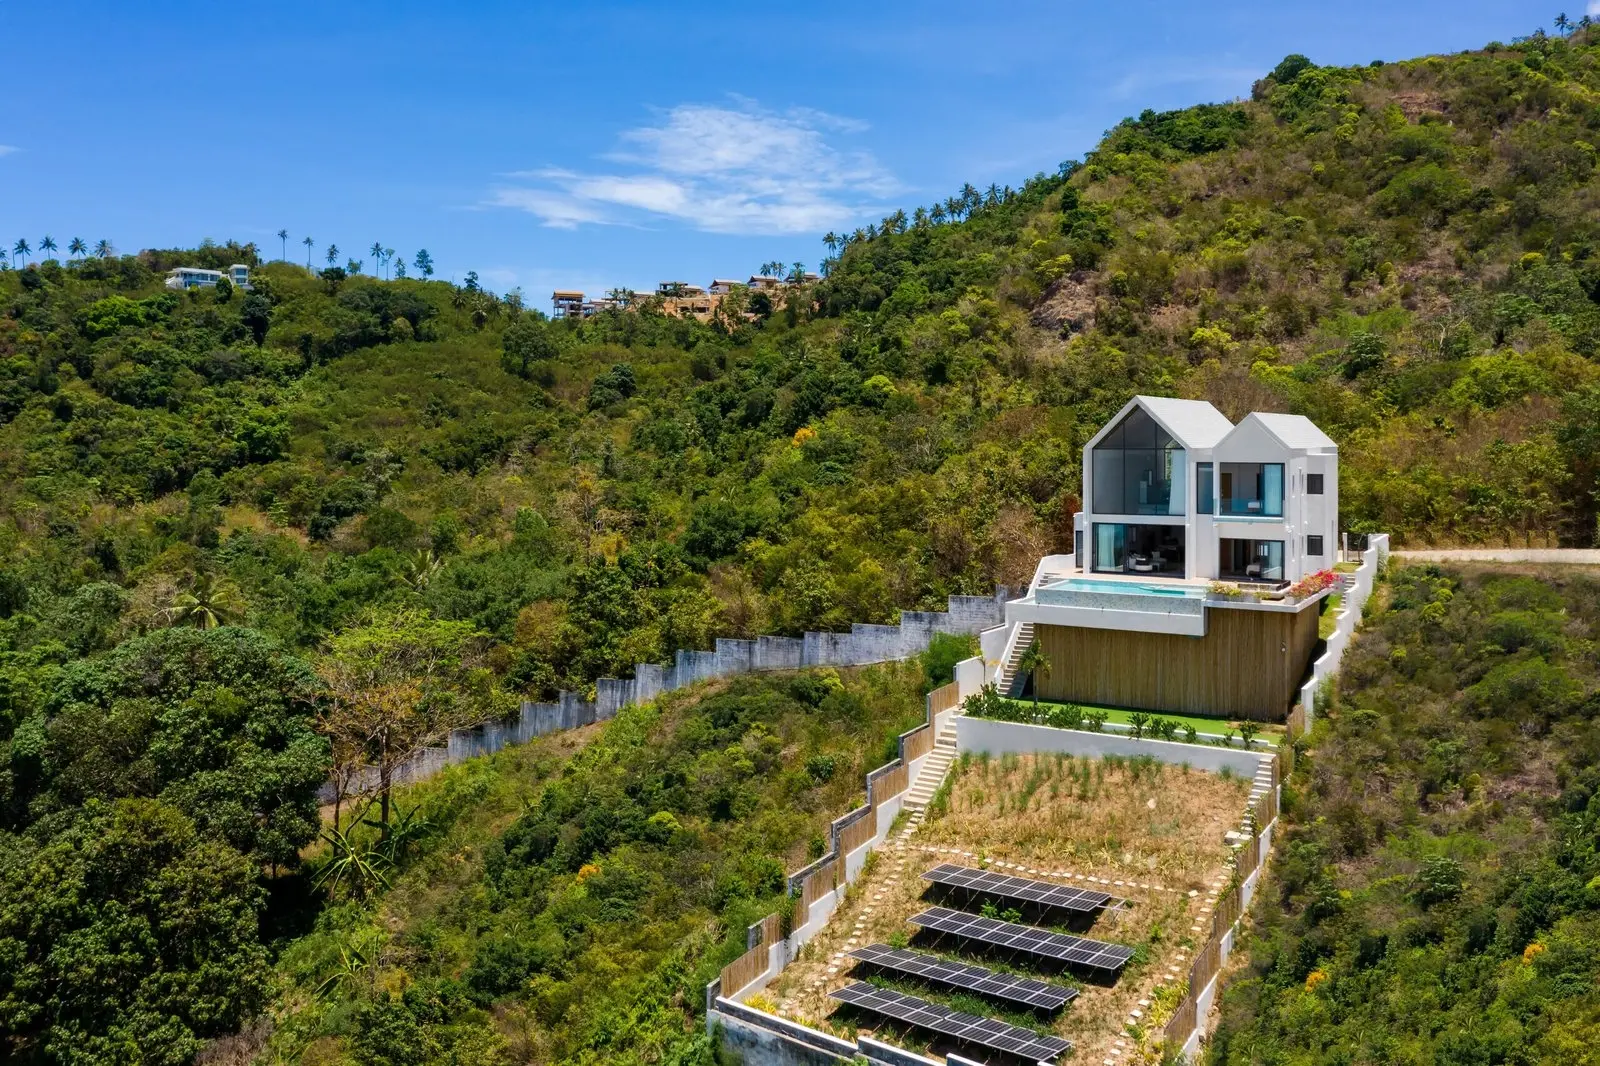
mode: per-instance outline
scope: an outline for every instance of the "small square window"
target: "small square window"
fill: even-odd
[[[1308,494],[1317,495],[1324,494],[1324,475],[1319,473],[1307,474],[1307,485],[1306,490]]]
[[[1322,556],[1324,553],[1324,537],[1320,535],[1308,535],[1306,539],[1306,551],[1308,556]]]

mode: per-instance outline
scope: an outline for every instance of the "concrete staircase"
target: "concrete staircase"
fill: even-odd
[[[934,747],[909,790],[903,805],[904,809],[915,812],[923,810],[942,784],[957,754],[955,723],[956,714],[951,714],[935,741]]]
[[[1017,665],[1025,651],[1033,642],[1034,627],[1032,622],[1023,622],[1018,625],[1018,629],[1008,651],[1006,659],[997,672],[994,683],[999,693],[1009,696],[1019,696],[1021,692],[1020,678],[1018,676]]]
[[[1252,782],[1249,803],[1252,807],[1261,797],[1271,791],[1273,787],[1272,758],[1269,756],[1258,758],[1258,766]]]

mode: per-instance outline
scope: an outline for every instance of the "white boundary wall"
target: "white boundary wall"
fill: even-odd
[[[1219,772],[1224,768],[1248,781],[1253,778],[1262,760],[1274,757],[1270,751],[1255,753],[1239,748],[1227,748],[1152,739],[1135,739],[1130,736],[978,718],[963,715],[956,719],[957,747],[963,753],[987,753],[994,757],[1008,754],[1059,753],[1101,758],[1111,755],[1127,758],[1149,756],[1162,762],[1177,765],[1186,764],[1202,771]]]
[[[1325,651],[1312,665],[1312,676],[1301,689],[1300,702],[1305,712],[1306,724],[1309,729],[1317,711],[1318,688],[1336,676],[1343,656],[1363,615],[1364,605],[1374,589],[1378,573],[1389,555],[1389,535],[1375,534],[1369,538],[1369,547],[1362,555],[1362,564],[1354,575],[1351,587],[1344,593],[1340,608],[1335,617],[1335,631],[1327,641]]]
[[[434,776],[449,766],[554,732],[573,729],[611,719],[622,707],[647,703],[660,695],[701,681],[747,673],[824,666],[859,666],[910,658],[923,652],[935,634],[976,635],[1002,622],[1009,591],[1002,587],[992,597],[950,596],[944,612],[901,612],[900,625],[891,626],[856,623],[850,633],[807,633],[801,638],[760,636],[752,640],[718,638],[712,651],[677,650],[673,666],[638,663],[632,679],[599,678],[594,701],[564,690],[555,702],[523,702],[515,719],[491,721],[452,731],[444,746],[427,748],[394,770],[394,784],[409,784]],[[347,794],[357,794],[377,788],[376,771],[347,786]],[[319,802],[334,802],[334,784],[328,781],[319,792]]]

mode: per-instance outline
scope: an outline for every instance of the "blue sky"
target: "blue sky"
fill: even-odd
[[[660,280],[744,276],[769,259],[817,264],[821,237],[948,194],[965,182],[1010,184],[1082,154],[1124,115],[1248,95],[1251,82],[1292,51],[1325,63],[1354,63],[1465,49],[1527,33],[1556,14],[1516,0],[1175,3],[1016,3],[604,4],[363,2],[191,3],[0,0],[0,30],[11,85],[0,97],[0,239],[110,239],[119,250],[194,244],[203,238],[251,240],[277,256],[279,227],[290,230],[289,256],[304,261],[303,236],[363,259],[375,240],[409,257],[425,246],[446,278],[475,269],[498,292],[520,285],[539,308],[552,288],[652,287]]]

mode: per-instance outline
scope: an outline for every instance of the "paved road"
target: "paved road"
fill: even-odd
[[[1394,557],[1416,561],[1443,562],[1453,561],[1474,562],[1548,563],[1576,565],[1600,565],[1600,549],[1539,549],[1492,548],[1484,549],[1422,550],[1396,550],[1391,553]]]

